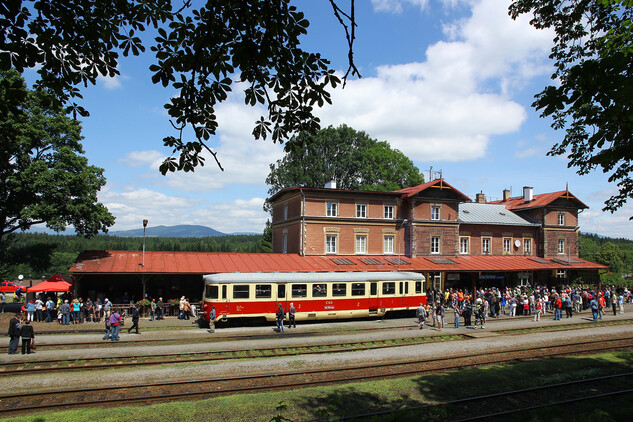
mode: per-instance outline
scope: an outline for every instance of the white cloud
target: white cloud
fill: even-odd
[[[512,99],[511,94],[522,88],[531,77],[548,74],[546,60],[551,36],[530,26],[526,18],[514,22],[507,14],[507,1],[502,6],[498,0],[474,1],[471,17],[444,25],[450,35],[451,41],[440,41],[427,48],[425,62],[378,67],[376,76],[348,82],[347,87],[333,93],[333,106],[322,109],[320,115],[326,125],[347,124],[381,140],[386,140],[412,159],[426,162],[436,160],[459,161],[478,159],[485,155],[491,136],[511,133],[518,130],[526,119],[527,113],[524,107]],[[403,1],[374,2],[374,7],[393,10],[402,7]]]
[[[117,161],[128,165],[131,167],[140,167],[146,165],[151,165],[152,168],[157,168],[160,162],[165,158],[164,154],[158,151],[152,150],[148,150],[144,151],[133,151],[127,154],[122,158]]]
[[[212,156],[208,153],[203,154],[206,158],[204,167],[198,167],[193,173],[178,172],[169,174],[161,182],[172,188],[188,191],[205,192],[221,189],[233,184],[263,185],[269,170],[269,164],[274,162],[283,156],[283,146],[272,142],[270,138],[266,140],[254,140],[252,133],[255,121],[262,115],[262,110],[233,101],[219,105],[216,112],[220,125],[217,137],[209,144],[216,153],[224,171],[220,170]],[[153,164],[154,168],[158,167],[161,161]]]
[[[428,5],[429,0],[371,0],[374,10],[378,12],[384,12],[388,13],[399,14],[403,12],[403,8],[405,4],[408,4],[415,7],[419,7],[421,11],[425,10]]]
[[[112,77],[108,76],[104,76],[100,75],[96,80],[100,81],[107,90],[114,90],[118,89],[122,87],[122,79],[125,79],[120,75],[116,75]]]

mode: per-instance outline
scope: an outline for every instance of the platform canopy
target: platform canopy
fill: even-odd
[[[66,292],[72,289],[72,285],[68,279],[60,274],[55,274],[45,281],[27,289],[27,292],[31,293],[34,292]]]

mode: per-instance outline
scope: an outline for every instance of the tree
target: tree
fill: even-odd
[[[612,272],[621,273],[624,269],[624,257],[622,253],[617,245],[611,242],[605,242],[599,249],[596,254],[595,258],[597,262],[609,266]]]
[[[255,122],[254,138],[272,137],[273,142],[284,142],[295,132],[319,130],[319,119],[313,115],[313,107],[331,101],[327,88],[335,88],[341,81],[320,54],[300,49],[299,37],[307,33],[309,22],[288,0],[208,0],[202,7],[194,8],[191,0],[184,0],[177,10],[172,9],[172,0],[34,0],[24,7],[21,0],[8,0],[0,4],[0,70],[15,69],[21,73],[28,68],[37,68],[38,78],[36,86],[49,92],[74,115],[88,116],[88,112],[74,101],[81,96],[78,85],[94,84],[99,75],[116,76],[120,52],[124,56],[141,54],[147,49],[138,35],[153,27],[157,34],[151,47],[157,61],[150,67],[153,82],[174,88],[177,92],[165,106],[177,135],[164,137],[163,142],[174,151],[159,168],[162,173],[178,170],[193,171],[197,165],[204,165],[203,151],[210,152],[222,169],[218,157],[208,144],[218,127],[215,106],[225,100],[235,84],[243,90],[245,103],[267,105],[268,115]],[[348,73],[359,75],[353,63],[352,46],[354,39],[354,0],[349,14],[341,10],[334,0],[329,0],[335,16],[344,28],[350,50]],[[186,127],[193,128],[194,140],[183,139]]]
[[[510,6],[510,15],[514,18],[526,13],[533,13],[532,25],[539,29],[553,28],[556,34],[551,56],[555,63],[555,71],[551,78],[557,81],[537,95],[533,106],[542,112],[541,116],[553,118],[552,128],[566,130],[564,139],[553,146],[548,155],[565,155],[569,157],[568,167],[576,167],[579,174],[587,174],[599,166],[606,173],[610,173],[608,181],[617,183],[619,192],[608,199],[603,210],[614,212],[633,196],[633,180],[630,175],[633,167],[633,2],[626,0],[517,0]]]
[[[423,183],[424,179],[419,170],[407,157],[398,150],[391,149],[387,142],[380,142],[371,138],[364,132],[358,132],[344,124],[336,128],[329,126],[313,135],[309,133],[301,133],[292,142],[296,147],[289,150],[283,158],[270,165],[270,172],[265,182],[270,186],[268,193],[271,195],[282,189],[297,186],[321,188],[329,181],[336,180],[338,188],[356,190],[391,191]]]
[[[48,228],[61,232],[69,225],[73,226],[77,234],[89,236],[105,231],[114,224],[114,218],[103,204],[98,202],[97,193],[106,182],[102,169],[89,165],[81,145],[81,127],[79,123],[66,117],[62,109],[52,96],[40,90],[30,91],[16,71],[0,72],[0,243],[8,235],[20,230],[24,231],[36,224],[45,223]]]

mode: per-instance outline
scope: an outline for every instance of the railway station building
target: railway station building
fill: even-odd
[[[587,283],[598,283],[599,271],[606,271],[608,267],[579,258],[579,213],[588,207],[568,190],[535,195],[531,187],[524,187],[521,196],[513,197],[505,189],[501,200],[487,202],[484,193],[477,194],[474,201],[441,178],[420,185],[391,192],[372,192],[337,189],[332,185],[325,188],[294,187],[282,190],[269,198],[272,209],[273,253],[206,253],[147,251],[84,251],[70,269],[76,294],[86,297],[107,297],[115,301],[125,293],[138,300],[146,295],[171,299],[187,296],[194,301],[201,298],[204,274],[240,272],[251,273],[308,272],[412,271],[425,274],[428,289],[495,287],[522,285],[558,285],[580,280]]]

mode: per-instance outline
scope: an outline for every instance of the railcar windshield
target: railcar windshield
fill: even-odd
[[[219,287],[216,285],[206,285],[206,289],[205,296],[208,299],[218,299],[219,295]]]

